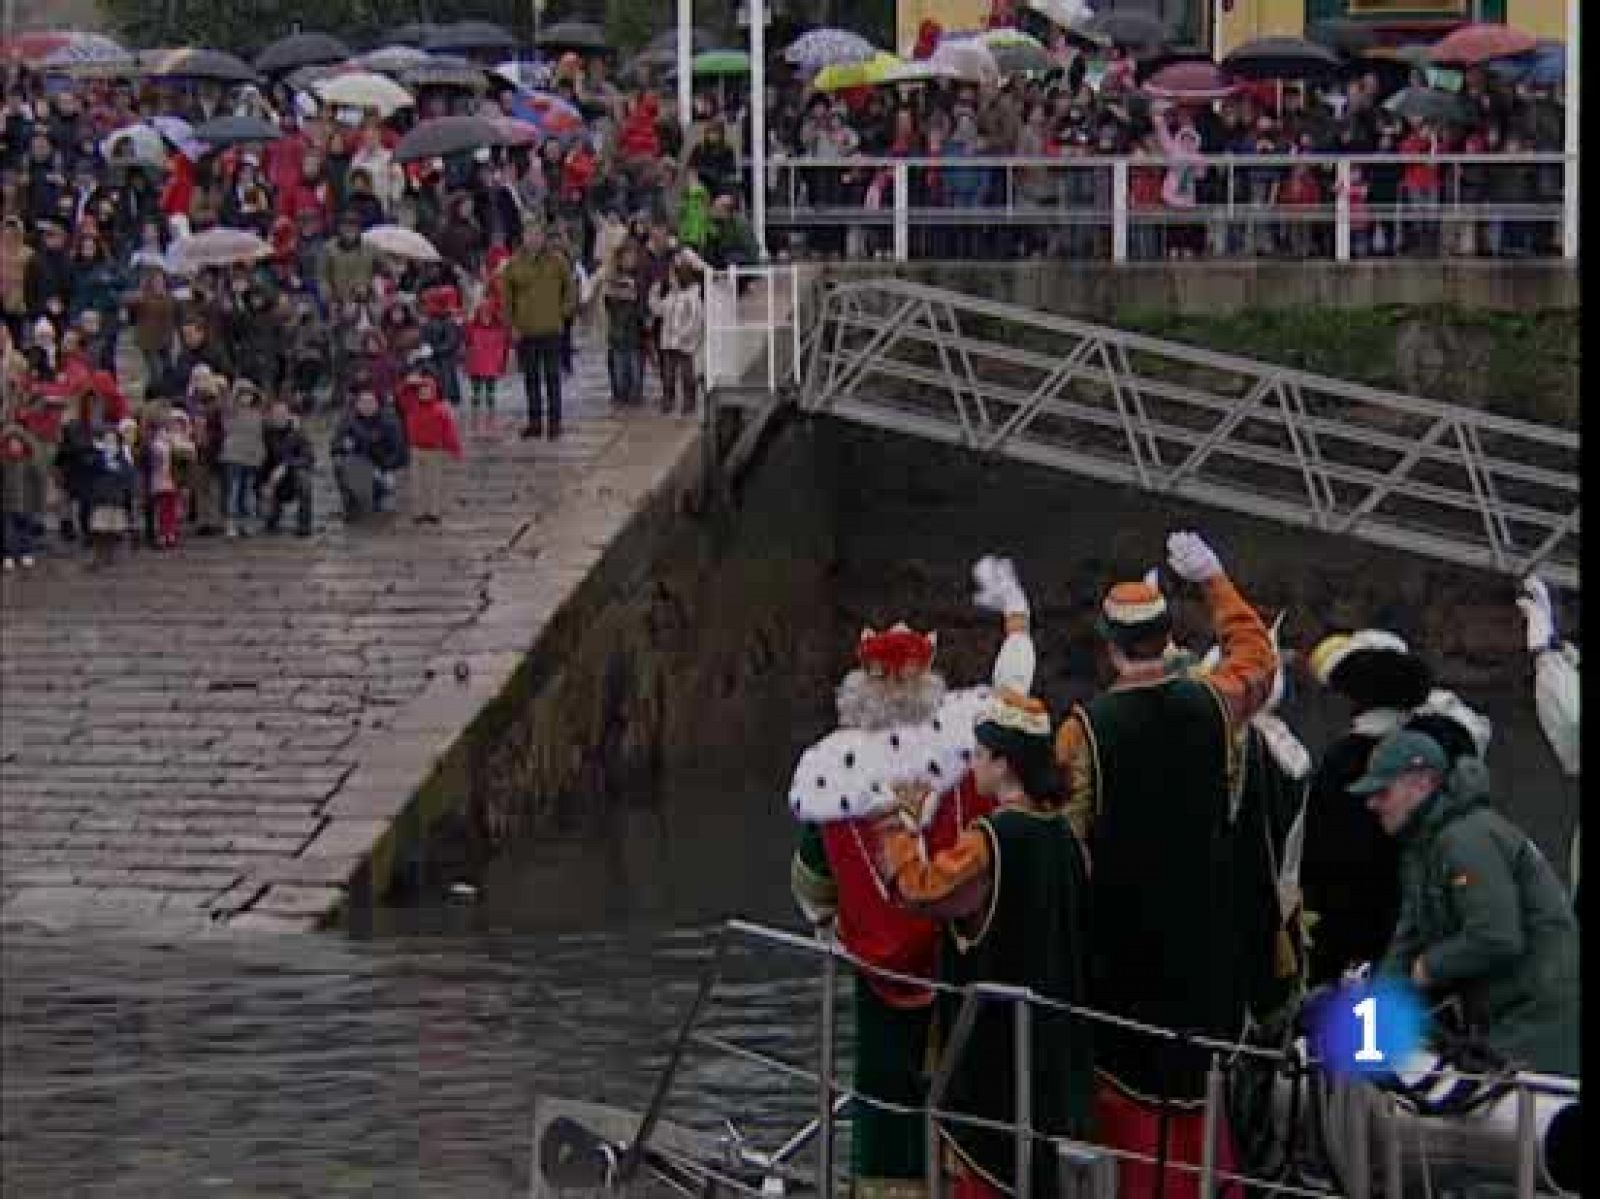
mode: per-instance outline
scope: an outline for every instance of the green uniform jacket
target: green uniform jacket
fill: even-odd
[[[520,252],[505,266],[502,275],[508,323],[517,337],[549,336],[561,333],[565,321],[576,312],[577,298],[571,266],[563,254],[547,248],[536,257]]]
[[[1460,996],[1469,1024],[1489,1045],[1522,1066],[1543,1072],[1577,1076],[1579,997],[1577,927],[1566,895],[1550,866],[1531,840],[1490,808],[1484,797],[1461,798],[1443,789],[1421,805],[1401,831],[1401,910],[1398,925],[1382,965],[1382,972],[1407,977],[1417,956],[1422,958],[1436,990]]]

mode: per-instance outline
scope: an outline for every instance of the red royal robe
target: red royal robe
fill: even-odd
[[[894,905],[874,866],[878,837],[874,827],[879,815],[855,820],[836,821],[821,825],[822,841],[838,892],[836,930],[842,944],[855,956],[865,962],[903,974],[929,978],[936,977],[940,923]],[[978,795],[971,770],[964,773],[958,785],[941,795],[938,811],[923,836],[930,856],[952,846],[965,826],[994,809],[994,801]],[[923,1007],[932,1001],[931,990],[865,974],[877,997],[896,1008]]]

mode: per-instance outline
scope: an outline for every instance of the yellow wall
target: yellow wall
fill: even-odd
[[[989,0],[897,0],[897,46],[890,48],[902,56],[909,56],[915,44],[918,30],[924,19],[930,18],[938,22],[945,31],[955,31],[981,28],[988,15],[990,7]]]
[[[1566,0],[1507,0],[1506,17],[1507,24],[1537,37],[1565,41],[1567,8]]]
[[[1232,12],[1221,12],[1219,26],[1219,46],[1214,52],[1215,57],[1220,58],[1239,45],[1254,38],[1279,35],[1301,36],[1304,29],[1304,0],[1234,0]],[[1222,0],[1213,0],[1219,6]]]

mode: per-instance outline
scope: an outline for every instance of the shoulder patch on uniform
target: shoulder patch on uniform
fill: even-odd
[[[1452,886],[1461,887],[1469,886],[1475,881],[1470,873],[1465,871],[1461,871],[1453,876],[1450,881]]]

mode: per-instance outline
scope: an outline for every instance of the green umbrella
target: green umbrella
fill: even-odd
[[[700,52],[692,60],[692,73],[697,76],[707,76],[720,77],[749,75],[750,69],[749,55],[745,51],[726,49]]]

